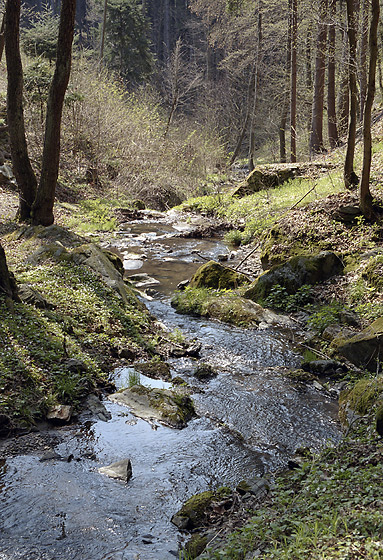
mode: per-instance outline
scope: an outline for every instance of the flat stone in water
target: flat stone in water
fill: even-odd
[[[104,467],[99,468],[98,471],[99,473],[104,474],[114,479],[118,479],[123,481],[127,483],[132,476],[132,468],[130,459],[125,459],[120,461]]]

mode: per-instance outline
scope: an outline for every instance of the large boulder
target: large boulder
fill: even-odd
[[[171,522],[181,530],[190,530],[202,527],[205,523],[210,509],[213,503],[226,500],[232,496],[232,492],[230,488],[226,487],[222,487],[214,491],[207,491],[197,494],[196,494],[187,500],[179,511],[172,517]]]
[[[324,281],[343,272],[344,266],[339,257],[334,252],[326,251],[313,256],[296,256],[289,259],[283,265],[277,265],[260,275],[244,293],[244,297],[256,301],[262,301],[268,296],[275,285],[279,285],[285,288],[288,294],[294,294],[298,289],[304,285],[313,285]]]
[[[234,270],[214,261],[209,261],[199,268],[191,279],[189,286],[193,288],[233,289],[235,289],[242,285],[250,282],[246,275],[239,273]]]
[[[382,361],[383,351],[383,316],[374,322],[358,334],[347,340],[338,340],[335,349],[341,355],[357,366],[373,371],[377,371],[377,362]]]
[[[140,385],[134,385],[134,386],[121,392],[113,394],[108,397],[111,401],[127,406],[133,414],[147,421],[158,421],[171,427],[179,429],[184,428],[189,420],[195,416],[195,412],[193,403],[189,396],[165,389],[153,389]]]
[[[241,197],[247,196],[258,191],[277,187],[283,184],[283,183],[296,177],[310,175],[308,176],[318,175],[331,166],[322,162],[306,162],[302,163],[269,164],[256,166],[254,170],[247,176],[246,180],[237,187],[232,196]]]

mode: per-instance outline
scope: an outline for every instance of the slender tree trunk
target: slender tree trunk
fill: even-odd
[[[359,202],[363,215],[370,220],[374,217],[372,199],[369,186],[372,152],[371,129],[371,116],[375,92],[375,82],[377,58],[378,54],[377,37],[377,31],[379,22],[380,10],[379,0],[372,0],[372,16],[370,30],[369,46],[370,54],[367,95],[364,113],[363,136],[364,142],[363,165],[362,176],[359,191]]]
[[[330,147],[335,148],[339,142],[336,111],[336,88],[335,84],[336,70],[335,58],[336,38],[335,24],[336,12],[336,0],[329,0],[329,14],[330,18],[329,25],[329,37],[328,44],[329,48],[328,63],[328,95],[327,99],[328,109],[328,132]]]
[[[36,194],[37,181],[29,159],[27,147],[23,109],[23,74],[19,41],[19,29],[21,0],[8,0],[6,5],[5,18],[5,50],[6,54],[8,83],[7,88],[7,115],[13,170],[19,189],[19,219],[23,221],[30,219],[32,205]]]
[[[308,90],[311,91],[313,86],[312,75],[311,51],[312,39],[312,23],[310,20],[307,32],[306,43],[305,48],[306,70],[306,85]]]
[[[32,220],[34,224],[40,224],[46,226],[52,224],[54,220],[53,209],[56,185],[58,176],[60,153],[60,138],[62,111],[65,94],[69,80],[71,65],[71,53],[74,31],[76,0],[62,0],[55,72],[51,84],[47,105],[47,110],[42,168],[39,186],[32,209]]]
[[[328,4],[328,0],[320,0],[320,14],[319,18],[316,51],[315,78],[311,133],[310,134],[310,153],[313,154],[324,152],[323,133],[324,90],[325,84],[326,54],[327,26]]]
[[[280,163],[286,163],[287,159],[286,146],[286,130],[289,105],[289,89],[291,70],[291,43],[292,29],[291,12],[292,0],[288,0],[288,33],[287,40],[286,63],[286,83],[281,118],[279,126]]]
[[[358,183],[358,179],[354,171],[354,157],[356,137],[357,113],[358,96],[357,95],[356,64],[357,41],[356,26],[355,7],[354,0],[346,0],[348,27],[349,49],[349,77],[350,99],[350,116],[346,155],[344,169],[344,182],[346,188],[350,188]]]
[[[342,40],[342,45],[341,70],[339,90],[338,101],[338,132],[340,136],[345,136],[347,132],[349,123],[349,114],[350,108],[349,97],[349,52],[347,28],[347,14],[345,14],[345,20],[342,24],[341,28]],[[343,0],[341,0],[340,7],[341,13],[343,13]]]
[[[252,97],[255,90],[255,82],[257,74],[257,58],[256,56],[254,63],[248,84],[247,96],[246,109],[246,113],[244,122],[240,133],[237,140],[235,148],[229,162],[229,167],[233,164],[237,158],[240,152],[241,148],[246,132],[250,120],[250,116],[252,105]]]
[[[254,86],[253,105],[250,124],[250,136],[249,159],[249,169],[250,171],[254,170],[255,164],[254,165],[255,147],[255,128],[256,112],[258,100],[258,94],[260,75],[261,54],[262,44],[262,17],[261,8],[259,5],[258,20],[257,50],[256,61],[256,73],[254,81]]]
[[[5,44],[5,12],[3,15],[0,31],[0,62],[1,62],[4,50]]]
[[[290,104],[290,120],[291,140],[290,161],[294,164],[297,160],[297,156],[296,139],[297,141],[296,126],[297,100],[297,50],[298,28],[298,9],[297,0],[292,0],[291,27],[291,81]]]
[[[367,87],[367,61],[368,39],[368,27],[369,21],[368,4],[368,0],[363,0],[361,10],[361,16],[360,55],[360,121],[363,122],[364,116],[364,110],[366,101]]]

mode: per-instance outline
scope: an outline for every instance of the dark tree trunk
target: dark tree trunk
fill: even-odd
[[[298,28],[298,9],[297,0],[292,0],[291,27],[291,80],[290,103],[290,120],[291,140],[290,161],[294,164],[297,160],[297,154],[296,141],[297,137],[296,130],[297,96],[297,50]]]
[[[312,23],[310,20],[307,33],[305,50],[306,66],[306,85],[309,91],[311,91],[313,86],[312,75],[311,51],[312,39]]]
[[[354,0],[346,0],[348,26],[349,48],[349,78],[350,100],[350,116],[346,155],[344,169],[344,179],[345,187],[349,188],[358,183],[358,179],[354,171],[354,157],[356,137],[357,113],[358,96],[357,93],[356,66],[356,59],[357,41],[355,7]]]
[[[345,20],[341,27],[342,38],[343,48],[342,46],[341,69],[338,102],[338,132],[341,136],[345,136],[348,130],[350,105],[349,102],[349,52],[347,28],[347,14],[345,14]],[[341,0],[340,7],[341,13],[343,13],[343,0]]]
[[[364,114],[364,110],[366,101],[367,87],[367,61],[368,39],[368,26],[369,22],[368,7],[368,0],[363,0],[361,11],[361,20],[360,59],[360,121],[363,122]]]
[[[292,0],[288,0],[288,30],[286,58],[286,87],[284,95],[281,118],[279,126],[279,134],[280,156],[280,163],[287,163],[286,142],[286,130],[289,105],[289,88],[291,72],[291,43],[292,29],[291,12]]]
[[[23,75],[22,64],[20,55],[19,34],[20,10],[21,0],[8,0],[6,5],[5,18],[5,50],[6,54],[8,83],[7,90],[7,115],[13,170],[19,189],[19,217],[22,221],[30,219],[32,206],[36,193],[37,181],[28,156],[23,109]]]
[[[320,19],[318,25],[318,31],[316,49],[315,78],[311,133],[310,134],[310,153],[313,154],[324,152],[323,133],[324,90],[325,82],[326,56],[327,26],[328,6],[328,0],[321,0],[320,5]]]
[[[250,123],[250,131],[249,154],[249,169],[250,171],[254,170],[255,164],[254,165],[255,149],[256,149],[255,142],[255,126],[256,112],[258,100],[258,94],[260,75],[261,54],[262,46],[262,14],[259,7],[258,20],[257,47],[256,62],[256,72],[254,80],[254,85],[253,104]]]
[[[47,105],[47,110],[42,167],[40,182],[32,210],[32,220],[34,224],[40,224],[46,226],[52,224],[54,220],[53,209],[56,185],[58,176],[60,152],[60,138],[62,111],[65,94],[70,76],[71,62],[71,55],[76,7],[76,0],[62,0],[55,72],[51,84]]]
[[[0,243],[0,294],[4,295],[8,298],[19,301],[19,298],[17,292],[17,286],[14,278],[12,273],[10,273],[7,265],[5,253],[3,248]]]
[[[378,54],[377,37],[377,31],[379,22],[380,10],[379,0],[372,0],[372,16],[370,30],[369,47],[370,55],[367,96],[364,113],[363,135],[364,143],[364,152],[362,176],[359,191],[359,202],[363,215],[370,220],[373,218],[373,209],[372,198],[369,186],[371,162],[372,154],[371,150],[372,146],[371,135],[371,116],[375,92],[375,82],[377,58]]]
[[[328,63],[328,95],[327,99],[328,107],[328,132],[330,147],[334,148],[339,144],[336,110],[336,88],[335,84],[336,70],[335,58],[336,38],[335,24],[336,12],[336,0],[329,0],[329,14],[330,18],[329,27],[329,37],[328,44],[329,48]]]

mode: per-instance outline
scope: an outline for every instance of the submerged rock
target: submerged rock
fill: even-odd
[[[336,340],[335,350],[356,366],[366,368],[370,371],[376,371],[378,363],[383,355],[383,316],[375,321],[365,329],[348,340]]]
[[[210,288],[223,290],[224,289],[235,289],[242,285],[251,282],[246,275],[239,273],[234,270],[214,261],[209,261],[200,267],[196,272],[190,281],[190,287],[195,288]]]
[[[98,471],[99,473],[104,474],[111,478],[121,480],[125,482],[128,482],[132,476],[132,467],[130,459],[125,459],[120,461],[104,467],[99,468]]]
[[[219,374],[218,373],[214,367],[209,364],[205,363],[200,363],[194,372],[194,375],[197,379],[202,381],[210,379],[217,376]]]
[[[106,422],[111,419],[112,415],[105,407],[98,397],[94,394],[90,394],[87,398],[85,402],[85,406],[91,413],[95,417],[99,420]]]
[[[190,397],[182,393],[165,389],[150,388],[140,385],[137,385],[118,393],[113,394],[108,397],[111,401],[128,406],[133,414],[145,420],[151,421],[155,420],[174,428],[181,429],[185,427],[188,421],[192,419],[195,415],[194,405]]]
[[[313,285],[324,281],[334,276],[343,272],[344,267],[342,261],[334,252],[326,251],[313,256],[296,256],[289,259],[283,265],[277,265],[260,275],[248,289],[244,292],[244,297],[257,301],[265,299],[270,293],[273,287],[277,285],[284,287],[288,294],[293,294],[304,285]]]

